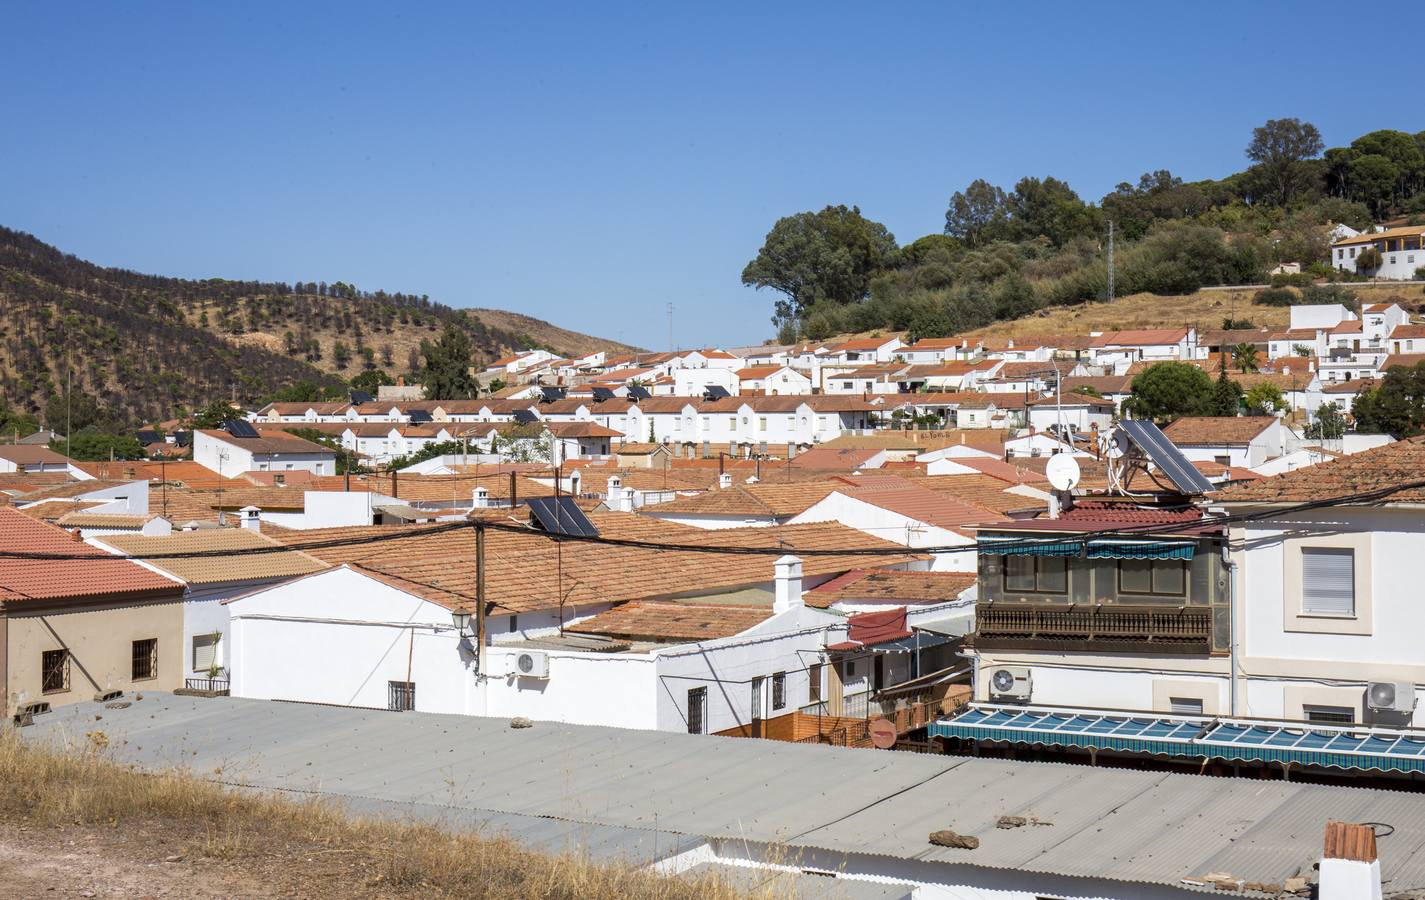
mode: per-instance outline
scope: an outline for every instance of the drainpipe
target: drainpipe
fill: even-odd
[[[1229,625],[1229,715],[1234,718],[1238,716],[1238,605],[1236,601],[1239,570],[1231,555],[1231,533],[1230,528],[1222,550],[1224,568],[1227,572],[1226,582],[1228,593]]]

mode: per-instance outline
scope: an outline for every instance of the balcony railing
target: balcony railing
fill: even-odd
[[[218,678],[200,677],[185,678],[185,690],[207,692],[226,695],[230,690],[230,680],[225,677]]]
[[[991,649],[1038,649],[1061,650],[1088,649],[1127,652],[1173,653],[1206,653],[1210,650],[1211,628],[1210,610],[1201,607],[1085,606],[1015,604],[980,606],[976,613],[976,631],[972,638],[974,646]]]

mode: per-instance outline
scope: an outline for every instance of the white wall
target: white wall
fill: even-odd
[[[790,524],[834,521],[881,539],[913,548],[974,545],[974,540],[953,531],[928,524],[860,499],[836,491],[790,520]],[[973,552],[935,553],[931,571],[977,572],[977,554]]]

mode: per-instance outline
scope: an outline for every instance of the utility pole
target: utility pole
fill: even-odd
[[[1108,224],[1109,228],[1108,235],[1107,264],[1107,301],[1111,303],[1114,299],[1115,292],[1114,275],[1114,223],[1111,219]]]

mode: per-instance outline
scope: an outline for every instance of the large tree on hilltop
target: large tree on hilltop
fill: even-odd
[[[1268,120],[1265,124],[1254,129],[1252,139],[1245,151],[1246,156],[1261,167],[1262,173],[1274,187],[1279,201],[1284,206],[1290,204],[1305,180],[1304,161],[1318,156],[1325,147],[1320,132],[1313,124],[1294,118]]]
[[[471,399],[478,396],[478,385],[471,373],[471,344],[469,336],[461,329],[448,325],[441,337],[434,342],[422,341],[421,350],[424,357],[424,365],[421,376],[424,384],[426,398],[433,400]]]
[[[745,266],[741,278],[743,285],[772,289],[784,295],[777,302],[774,323],[803,318],[812,307],[824,303],[844,304],[862,301],[867,295],[873,277],[896,262],[898,248],[894,236],[880,223],[864,218],[858,207],[828,206],[819,212],[804,212],[778,219],[755,258]]]
[[[957,192],[951,197],[945,218],[945,233],[962,241],[971,248],[976,248],[997,238],[1006,236],[1008,218],[1007,197],[1002,189],[982,179],[977,179],[962,192]]]

